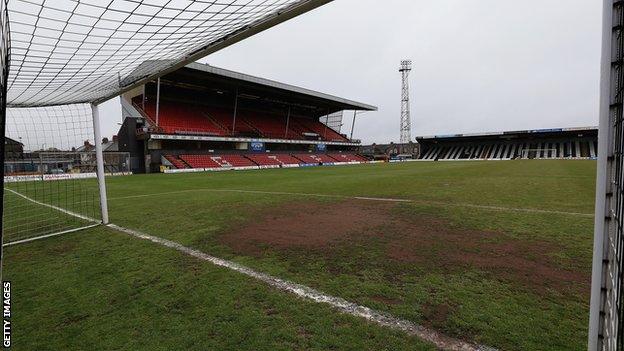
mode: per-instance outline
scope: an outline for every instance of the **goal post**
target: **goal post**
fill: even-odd
[[[95,148],[97,164],[97,175],[99,190],[99,195],[102,223],[106,225],[109,223],[108,209],[105,174],[102,142],[101,126],[98,105],[91,104],[92,118],[95,142]]]
[[[603,0],[603,19],[599,121],[598,152],[592,273],[590,301],[588,351],[604,350],[609,351],[620,349],[624,343],[624,338],[622,326],[624,315],[621,296],[624,280],[622,274],[624,267],[624,187],[622,175],[624,171],[624,119],[623,113],[624,53],[621,49],[624,44],[622,27],[624,23],[624,4],[618,0]]]

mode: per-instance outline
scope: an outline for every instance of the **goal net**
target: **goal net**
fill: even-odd
[[[8,244],[36,237],[67,232],[94,225],[101,222],[99,195],[96,172],[95,144],[91,116],[91,109],[87,104],[39,108],[13,108],[7,110],[5,139],[4,186],[5,191],[3,220],[4,230],[4,243]]]
[[[0,84],[0,124],[3,134],[2,190],[3,244],[21,242],[32,238],[64,233],[108,221],[104,173],[114,174],[127,172],[129,161],[128,155],[120,152],[104,152],[99,128],[98,105],[203,57],[329,2],[331,0],[235,0],[224,2],[201,0],[96,0],[0,0],[0,61],[2,72]]]

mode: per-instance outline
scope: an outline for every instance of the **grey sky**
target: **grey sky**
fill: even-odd
[[[400,89],[399,61],[409,57],[414,63],[410,81],[411,85],[413,136],[424,135],[597,125],[601,3],[593,0],[411,0],[338,0],[202,60],[213,65],[280,81],[377,105],[380,111],[364,114],[358,120],[354,135],[369,143],[397,141],[399,137]],[[106,104],[104,134],[111,135],[116,132],[120,118],[117,101]],[[350,128],[350,115],[345,118],[346,129]]]

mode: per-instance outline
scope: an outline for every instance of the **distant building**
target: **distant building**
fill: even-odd
[[[22,159],[24,155],[24,145],[20,142],[7,137],[5,137],[5,160],[18,159]]]
[[[102,142],[102,146],[103,152],[118,152],[119,150],[118,139],[118,135],[114,135],[111,141],[107,138],[104,138]]]
[[[375,144],[363,146],[359,149],[359,153],[368,159],[381,160],[389,160],[401,158],[405,158],[418,159],[420,152],[420,146],[418,143],[400,144],[391,143],[389,144]]]

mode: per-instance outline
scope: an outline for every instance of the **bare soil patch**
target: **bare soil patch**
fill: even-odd
[[[428,216],[408,217],[391,210],[397,204],[361,202],[321,203],[316,202],[292,203],[258,213],[251,220],[232,229],[220,237],[221,241],[238,253],[249,255],[261,255],[267,250],[295,249],[304,252],[325,253],[330,260],[332,248],[354,245],[364,245],[372,240],[382,241],[385,248],[384,254],[390,263],[418,265],[437,270],[456,272],[469,268],[482,270],[497,278],[525,286],[536,293],[545,293],[549,289],[588,293],[590,273],[560,267],[552,257],[563,249],[554,243],[542,241],[521,241],[499,232],[489,232],[456,227],[443,220]]]
[[[305,248],[312,249],[325,248],[346,238],[350,235],[360,233],[372,228],[380,226],[388,222],[389,205],[381,206],[377,204],[358,204],[343,202],[329,204],[313,202],[291,204],[275,208],[260,214],[250,222],[238,226],[221,237],[222,241],[238,252],[256,255],[266,246],[282,249],[291,248]]]

